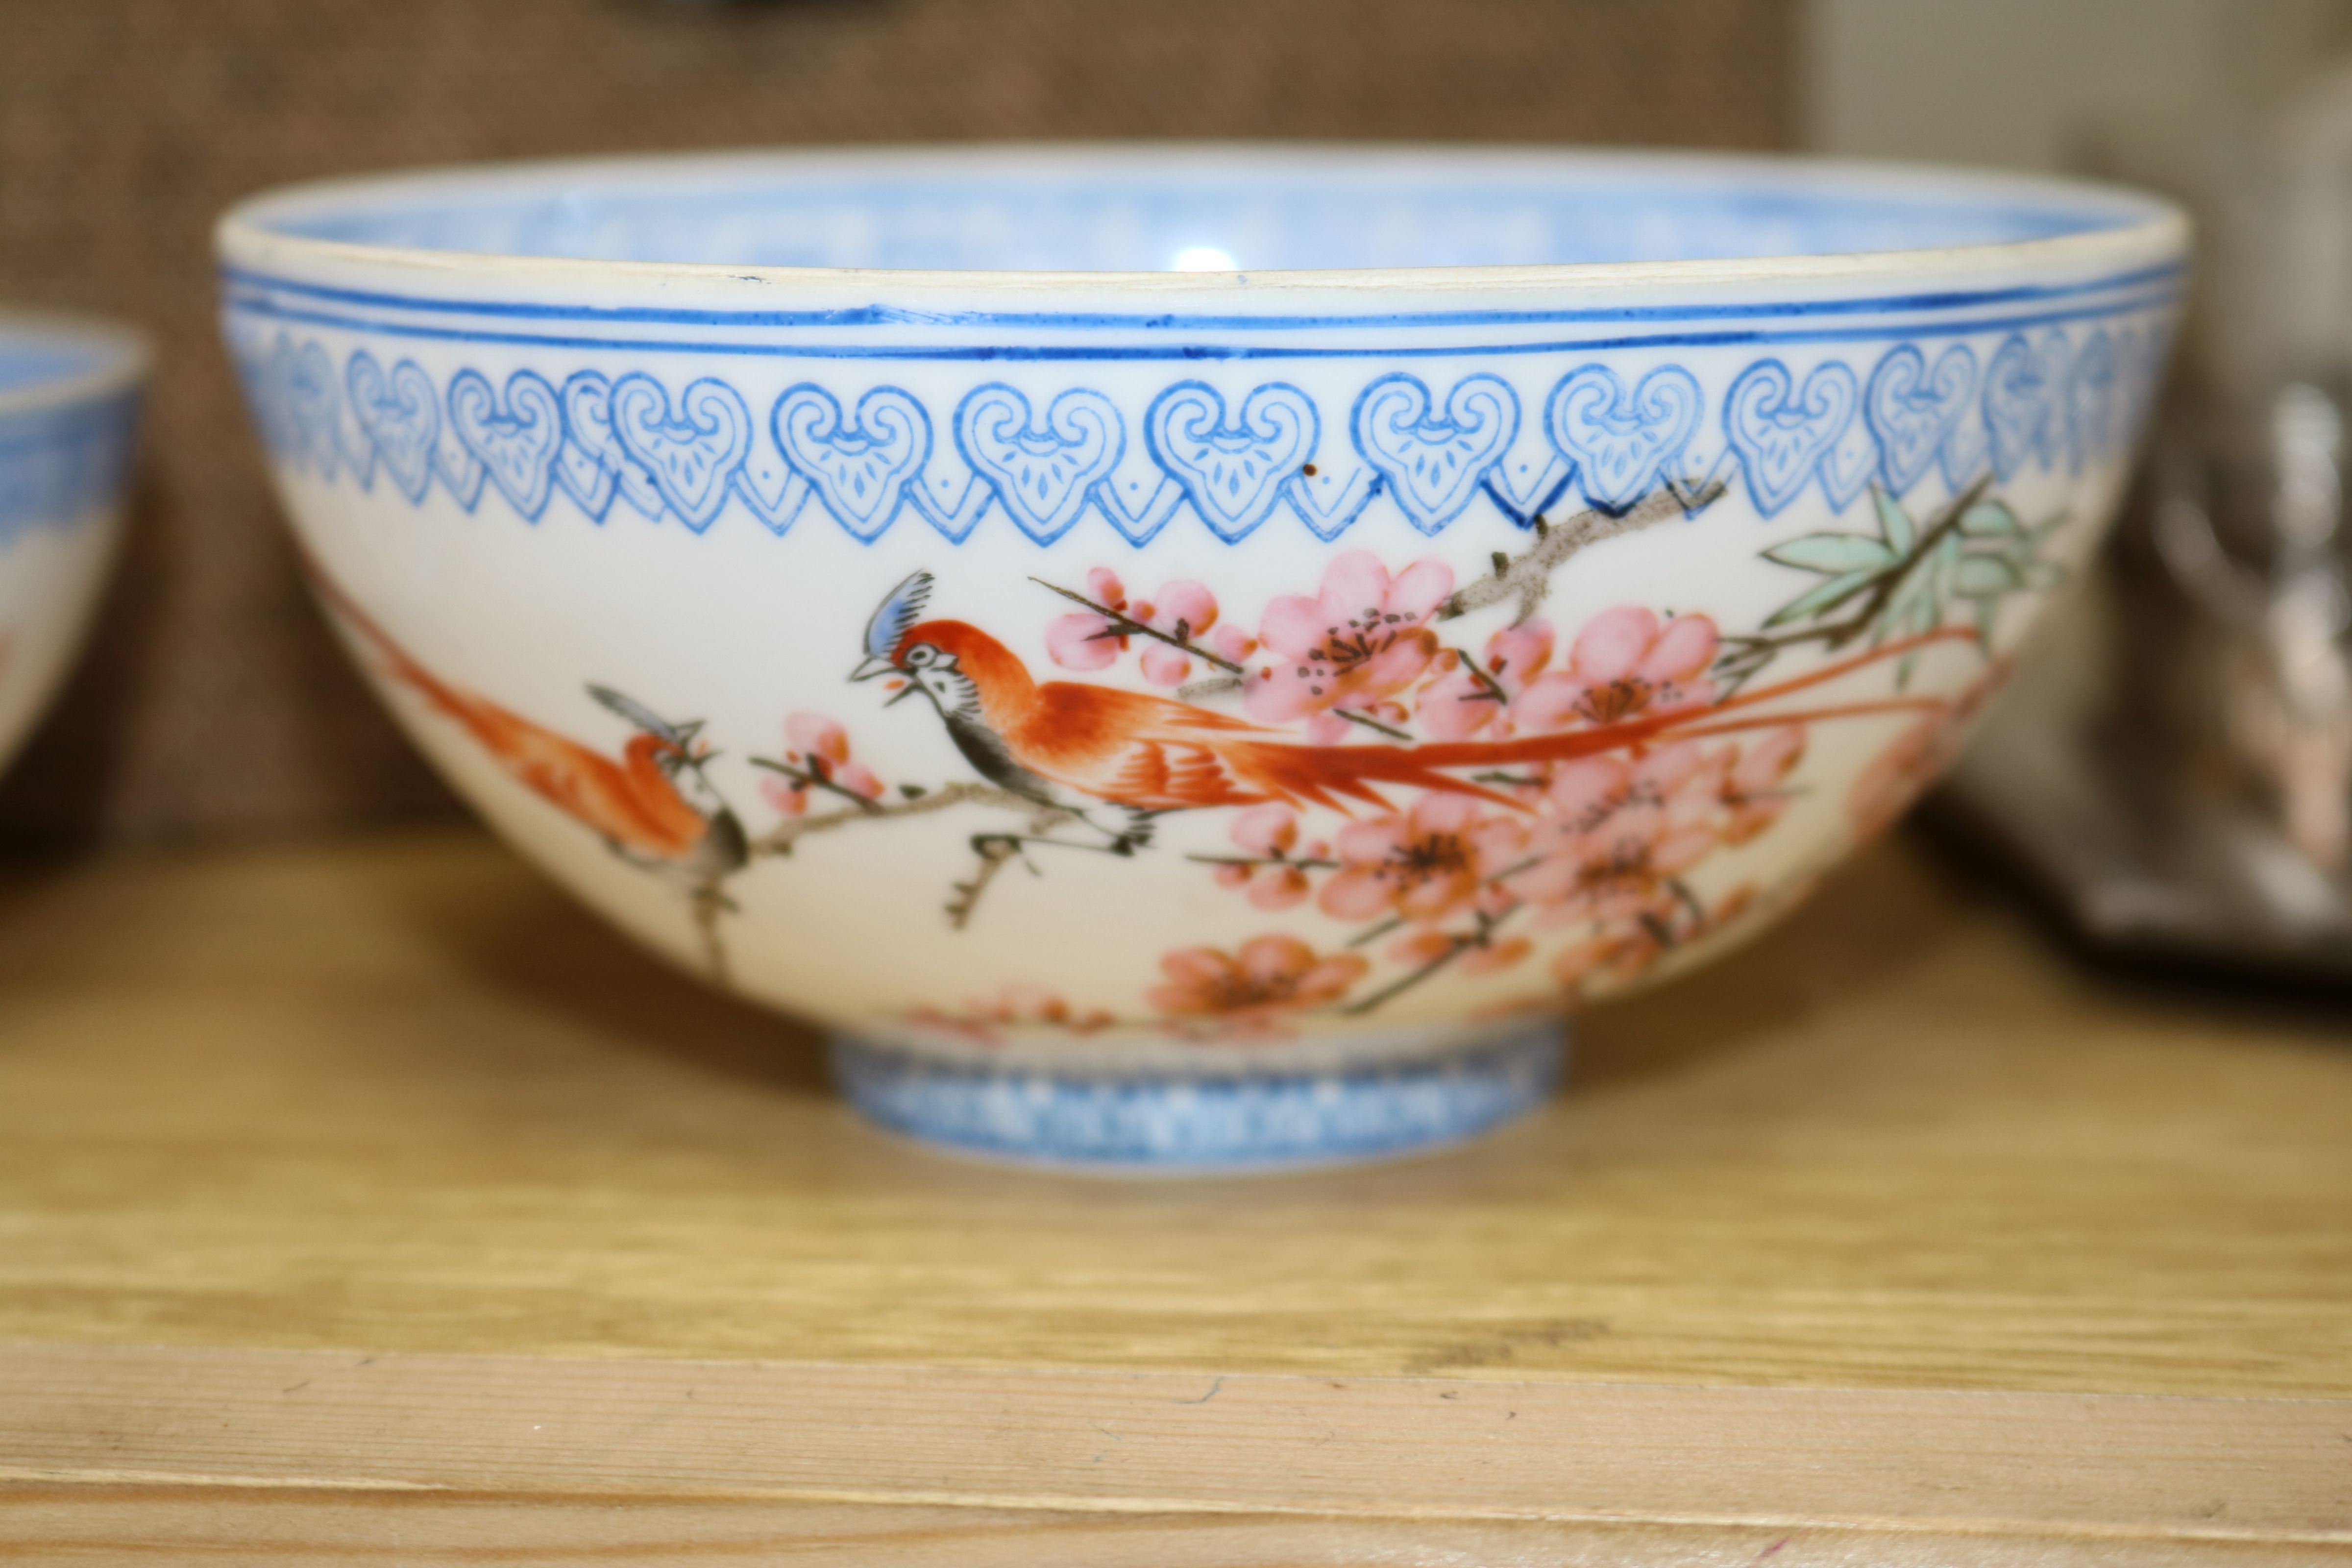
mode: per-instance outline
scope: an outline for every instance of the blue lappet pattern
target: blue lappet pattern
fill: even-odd
[[[127,392],[86,402],[0,417],[0,544],[34,527],[65,528],[98,514],[120,497],[129,466],[139,406],[138,395]]]
[[[779,534],[814,507],[857,540],[872,542],[908,513],[959,543],[992,510],[1040,544],[1051,543],[1092,510],[1139,546],[1186,510],[1220,540],[1238,542],[1285,511],[1322,539],[1334,539],[1383,495],[1423,533],[1436,535],[1482,501],[1521,527],[1566,500],[1619,511],[1661,485],[1738,478],[1759,514],[1772,518],[1813,487],[1839,511],[1874,483],[1899,496],[1937,470],[1956,491],[1988,467],[2003,481],[2030,467],[2074,472],[2114,458],[2137,437],[2165,352],[2160,317],[2009,332],[1983,353],[1965,341],[1906,341],[1796,369],[1770,354],[1750,360],[1714,393],[1683,363],[1573,363],[1532,411],[1508,379],[1485,370],[1433,381],[1402,370],[1371,379],[1336,422],[1298,385],[1271,378],[1236,395],[1189,377],[1166,385],[1131,415],[1100,389],[1073,385],[1046,399],[992,379],[937,408],[900,386],[793,384],[763,408],[717,375],[670,384],[648,373],[455,374],[440,387],[415,361],[354,349],[339,363],[321,342],[250,338],[237,344],[238,363],[265,438],[280,462],[325,480],[341,477],[422,503],[436,483],[468,512],[493,489],[513,510],[536,522],[559,494],[600,523],[617,504],[705,531],[734,500]],[[1115,479],[1137,437],[1157,477],[1148,485]],[[1508,463],[1531,416],[1545,446],[1541,461]],[[1343,440],[1353,462],[1325,458],[1328,436]]]

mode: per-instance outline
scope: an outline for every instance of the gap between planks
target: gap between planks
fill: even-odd
[[[1780,1389],[1050,1370],[1012,1372],[809,1364],[57,1346],[0,1347],[0,1481],[737,1497],[1089,1512],[1310,1514],[1356,1518],[1632,1521],[1728,1527],[1815,1527],[2352,1543],[2352,1401],[2010,1393]]]

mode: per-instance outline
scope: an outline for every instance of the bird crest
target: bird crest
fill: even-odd
[[[640,730],[675,747],[682,753],[689,752],[691,743],[704,726],[700,719],[676,725],[635,700],[609,688],[592,684],[586,689],[594,700]]]
[[[929,571],[918,570],[903,580],[887,595],[870,619],[865,634],[863,652],[871,659],[891,661],[907,632],[920,620],[935,582]]]

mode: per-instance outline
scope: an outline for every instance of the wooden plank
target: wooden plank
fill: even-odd
[[[2000,912],[1974,904],[1900,845],[1870,855],[1782,930],[1703,975],[1592,1018],[1571,1089],[1549,1112],[1480,1146],[1405,1165],[1294,1178],[1103,1184],[960,1165],[913,1152],[857,1125],[828,1094],[807,1037],[644,962],[478,836],[436,832],[254,854],[154,857],[13,876],[0,886],[0,1342],[825,1361],[880,1365],[1053,1366],[1576,1381],[2352,1397],[2352,1059],[2341,1017],[2239,1011],[2103,988],[2069,973]]]
[[[1286,1512],[1367,1518],[1672,1522],[1742,1530],[1832,1526],[2352,1543],[2352,1402],[1939,1392],[1723,1389],[1453,1380],[973,1370],[23,1346],[0,1352],[0,1478],[22,1483],[122,1483],[617,1494],[684,1492],[828,1501],[1118,1513]]]
[[[2352,1549],[2324,1544],[2202,1539],[2155,1541],[2079,1535],[1635,1524],[1585,1521],[1354,1519],[1290,1515],[1066,1512],[730,1499],[132,1486],[0,1487],[0,1560],[107,1568],[116,1564],[267,1563],[272,1568],[370,1562],[512,1568],[625,1563],[636,1568],[692,1568],[785,1562],[814,1568],[1360,1568],[1370,1563],[1477,1564],[1484,1568],[2269,1568],[2345,1563]]]

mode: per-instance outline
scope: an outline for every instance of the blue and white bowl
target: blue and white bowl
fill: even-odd
[[[642,942],[737,993],[826,1023],[856,1103],[914,1136],[1007,1157],[1144,1170],[1280,1163],[1398,1152],[1477,1132],[1545,1094],[1574,1003],[1687,967],[1758,930],[1923,788],[2107,524],[2159,375],[2184,284],[2188,231],[2172,207],[2129,193],[2024,177],[1680,156],[1225,148],[772,154],[495,169],[309,186],[247,203],[219,228],[226,331],[320,591],[394,710],[452,782],[526,855]]]
[[[135,335],[111,326],[59,317],[0,313],[0,764],[12,758],[51,700],[80,647],[119,542],[147,353]]]

